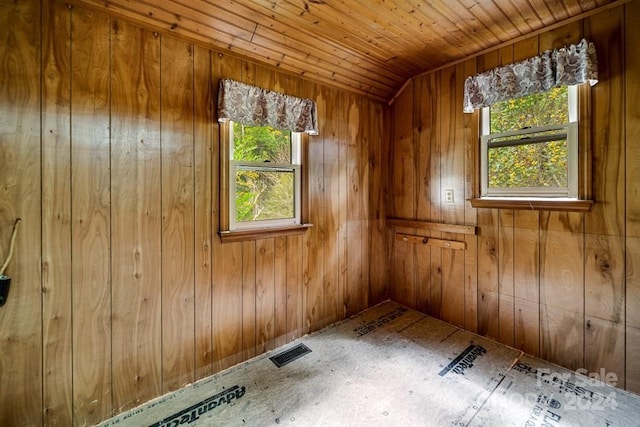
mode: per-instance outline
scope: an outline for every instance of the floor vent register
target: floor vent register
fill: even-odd
[[[269,358],[275,365],[279,368],[286,365],[299,358],[311,352],[311,349],[301,343],[289,349]]]

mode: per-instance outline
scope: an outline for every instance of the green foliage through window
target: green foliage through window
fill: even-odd
[[[490,119],[490,133],[501,133],[518,130],[529,127],[536,127],[567,123],[569,122],[568,101],[568,86],[563,86],[552,89],[548,92],[530,95],[521,98],[504,101],[495,104],[491,106]]]
[[[516,133],[510,140],[519,142],[510,145],[493,147],[489,143],[488,154],[488,188],[566,188],[568,184],[567,148],[567,137],[559,137],[554,140],[527,143],[526,139],[541,135],[541,133],[522,135]],[[490,134],[518,131],[524,129],[569,123],[568,86],[553,89],[549,92],[531,95],[517,99],[504,101],[490,107]]]
[[[246,126],[232,121],[233,160],[237,162],[235,177],[235,194],[236,214],[235,218],[237,222],[245,222],[294,218],[295,214],[295,199],[294,152],[292,145],[292,132],[274,129],[270,127]]]

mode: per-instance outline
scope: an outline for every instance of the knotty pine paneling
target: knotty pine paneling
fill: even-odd
[[[0,309],[2,352],[0,356],[0,425],[90,425],[328,325],[388,297],[386,230],[388,127],[390,121],[386,105],[219,52],[84,7],[71,7],[59,0],[31,0],[0,5],[0,157],[4,164],[0,177],[0,258],[6,256],[13,221],[22,218],[15,257],[7,271],[13,281],[7,304]],[[221,244],[219,236],[219,126],[215,115],[218,80],[224,76],[319,101],[321,134],[308,138],[309,222],[315,224],[303,235]],[[378,264],[370,275],[372,258]],[[375,276],[375,291],[368,285]]]
[[[446,306],[451,302],[462,304],[452,290],[464,288],[464,322],[468,329],[573,369],[583,368],[601,374],[602,370],[616,375],[618,386],[639,393],[640,374],[634,353],[639,348],[640,298],[638,226],[640,215],[637,172],[640,149],[637,143],[639,117],[636,99],[640,90],[638,36],[635,24],[640,17],[640,2],[634,1],[467,60],[461,70],[458,64],[418,76],[399,95],[392,106],[395,134],[392,140],[392,195],[400,196],[389,202],[389,212],[397,216],[478,226],[478,236],[465,236],[468,246],[464,254],[464,279],[450,274],[447,264],[460,265],[443,249],[440,263],[434,261],[433,251],[395,241],[391,259],[395,271],[390,277],[392,295],[406,304],[449,321],[457,322],[456,312]],[[580,41],[585,36],[596,44],[601,81],[591,89],[590,103],[591,121],[587,129],[592,151],[592,182],[595,205],[589,213],[544,212],[504,209],[474,209],[461,197],[456,197],[452,206],[443,203],[442,189],[451,188],[468,198],[473,194],[473,176],[474,150],[477,139],[478,113],[459,116],[461,108],[452,89],[468,76],[508,62],[521,60],[545,50]],[[458,143],[464,146],[463,161],[459,160]],[[417,149],[420,161],[413,160]],[[434,295],[442,304],[439,310]]]

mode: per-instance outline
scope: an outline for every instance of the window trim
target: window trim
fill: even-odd
[[[572,198],[566,197],[520,197],[482,196],[482,170],[481,159],[482,117],[479,108],[471,114],[470,127],[477,129],[471,138],[474,140],[472,153],[473,173],[473,194],[469,201],[474,208],[490,208],[523,209],[576,212],[586,212],[590,210],[594,202],[592,198],[591,181],[592,174],[591,123],[590,117],[591,107],[591,93],[589,84],[579,84],[577,88],[577,116],[578,120],[577,127],[577,163],[578,167],[577,176],[577,197]]]
[[[292,152],[292,159],[298,156],[299,164],[294,166],[299,168],[298,178],[300,187],[298,207],[300,215],[298,223],[272,223],[267,226],[261,224],[257,227],[242,227],[234,230],[230,228],[231,223],[229,206],[231,194],[230,180],[236,175],[230,174],[233,170],[231,156],[231,143],[229,135],[230,120],[219,122],[219,143],[220,156],[219,179],[219,229],[218,234],[223,243],[299,234],[303,233],[313,225],[305,222],[308,210],[308,167],[308,149],[309,137],[307,133],[299,133],[300,142],[298,153]],[[285,165],[291,169],[293,165]]]

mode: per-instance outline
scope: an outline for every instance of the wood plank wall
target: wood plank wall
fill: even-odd
[[[7,272],[13,280],[8,302],[0,310],[0,425],[91,425],[151,399],[281,345],[387,298],[385,235],[385,184],[389,121],[387,106],[154,31],[88,9],[71,7],[58,0],[0,2],[0,260],[6,257],[12,224],[17,216],[23,219],[14,259]],[[308,171],[311,227],[305,235],[223,244],[218,240],[219,182],[218,128],[215,113],[217,82],[223,76],[318,101],[320,136],[310,137]]]
[[[615,374],[618,387],[640,393],[640,363],[636,354],[640,351],[640,176],[640,54],[637,22],[640,18],[640,1],[633,1],[621,6],[413,79],[392,105],[393,116],[390,216],[479,226],[478,236],[448,236],[468,243],[466,252],[424,247],[393,240],[391,298],[457,325],[567,367],[595,373]],[[567,213],[501,209],[473,209],[466,200],[472,195],[473,147],[477,142],[478,114],[462,114],[462,88],[466,76],[532,56],[544,50],[578,42],[583,36],[595,42],[598,55],[600,81],[591,91],[592,190],[596,203],[589,213]],[[454,189],[454,204],[444,204],[443,190]],[[399,229],[416,234],[416,229]]]

